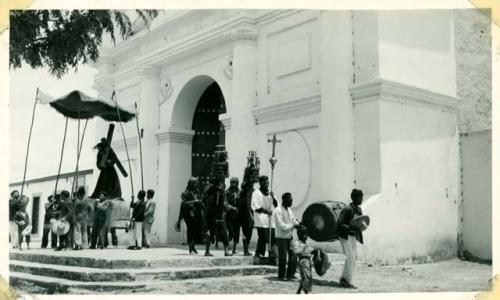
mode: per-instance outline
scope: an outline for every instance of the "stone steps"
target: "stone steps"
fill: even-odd
[[[11,285],[23,292],[44,294],[49,293],[73,294],[104,293],[152,293],[156,290],[164,290],[165,286],[174,287],[182,282],[189,286],[189,282],[196,281],[229,280],[233,278],[239,278],[243,280],[249,276],[277,276],[277,267],[268,265],[266,259],[260,260],[253,257],[236,256],[224,257],[222,251],[214,251],[214,257],[206,257],[202,255],[192,256],[187,255],[185,249],[167,248],[150,249],[143,251],[132,251],[121,249],[70,251],[54,252],[49,250],[11,251],[9,264],[10,270]],[[330,254],[331,264],[341,264],[344,260],[344,255]]]
[[[135,290],[148,291],[147,282],[83,282],[64,279],[24,273],[14,272],[10,271],[10,285],[15,288],[31,294],[64,294],[71,293],[72,290],[83,290],[95,292],[111,292],[119,290],[125,293],[133,292]]]
[[[180,258],[170,257],[166,259],[119,259],[121,258],[107,259],[90,257],[62,256],[47,254],[32,254],[28,252],[10,252],[10,260],[23,261],[46,264],[70,266],[83,266],[91,268],[110,269],[154,268],[161,267],[183,267],[187,266],[194,267],[233,266],[251,265],[256,264],[253,257],[234,256],[228,257],[205,257],[201,255],[189,257],[184,257]]]
[[[24,273],[84,282],[121,282],[144,281],[173,280],[178,280],[199,278],[233,276],[260,275],[276,272],[276,267],[263,265],[247,265],[243,266],[239,265],[195,267],[191,266],[187,267],[166,267],[144,268],[118,269],[104,269],[74,266],[66,266],[60,265],[10,260],[10,272]]]

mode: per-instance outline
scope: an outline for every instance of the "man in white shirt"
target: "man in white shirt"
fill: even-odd
[[[286,279],[292,279],[295,277],[296,265],[296,258],[291,246],[293,229],[300,223],[295,218],[291,208],[293,201],[291,193],[287,192],[282,195],[282,205],[276,208],[273,215],[276,228],[275,229],[276,242],[278,249],[278,279],[285,280],[285,272],[286,274]]]
[[[253,191],[251,202],[251,207],[254,212],[254,227],[257,228],[258,239],[255,254],[256,257],[264,257],[265,255],[266,244],[268,244],[269,238],[269,233],[271,233],[271,245],[272,251],[269,251],[269,257],[272,262],[276,257],[276,251],[274,243],[274,237],[275,233],[274,231],[275,225],[272,216],[274,210],[277,205],[277,202],[273,195],[269,190],[269,180],[267,176],[263,175],[259,177],[260,189]]]

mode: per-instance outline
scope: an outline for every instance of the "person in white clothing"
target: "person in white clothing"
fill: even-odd
[[[271,251],[269,251],[269,257],[271,262],[274,261],[277,255],[274,240],[275,231],[274,230],[275,226],[274,222],[274,218],[272,218],[273,212],[277,204],[277,202],[273,195],[273,193],[269,191],[269,178],[263,174],[259,179],[260,189],[253,191],[251,202],[251,207],[254,212],[254,226],[257,230],[258,237],[255,256],[261,258],[265,256],[265,250],[269,240],[269,234],[271,234]]]
[[[293,201],[291,193],[287,192],[282,195],[282,205],[276,208],[273,215],[275,224],[275,232],[276,242],[278,249],[278,280],[285,280],[285,275],[288,280],[295,278],[296,264],[296,257],[291,247],[293,229],[300,223],[295,218],[291,208]]]
[[[340,238],[339,238],[341,245],[346,257],[344,267],[340,281],[340,286],[347,288],[357,288],[352,284],[352,280],[357,258],[357,243],[363,243],[363,236],[361,231],[350,223],[354,218],[363,214],[360,206],[363,200],[363,191],[354,188],[351,193],[351,198],[352,202],[341,211],[337,224]]]

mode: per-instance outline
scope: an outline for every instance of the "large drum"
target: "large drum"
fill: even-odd
[[[320,242],[333,241],[339,238],[337,227],[337,221],[341,211],[346,205],[345,203],[334,201],[325,201],[323,202],[316,202],[307,207],[303,214],[302,222],[308,230],[309,237],[315,241]]]

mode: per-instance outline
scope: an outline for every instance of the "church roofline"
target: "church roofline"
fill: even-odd
[[[29,184],[43,182],[55,180],[57,177],[57,175],[52,175],[48,176],[30,179],[25,181],[25,184]],[[75,172],[73,171],[74,172],[63,173],[59,175],[59,180],[64,179],[75,176]],[[93,169],[85,169],[87,170],[82,170],[77,172],[78,176],[93,174]],[[9,184],[9,187],[12,187],[22,185],[22,181],[18,181],[20,182],[14,182]]]

